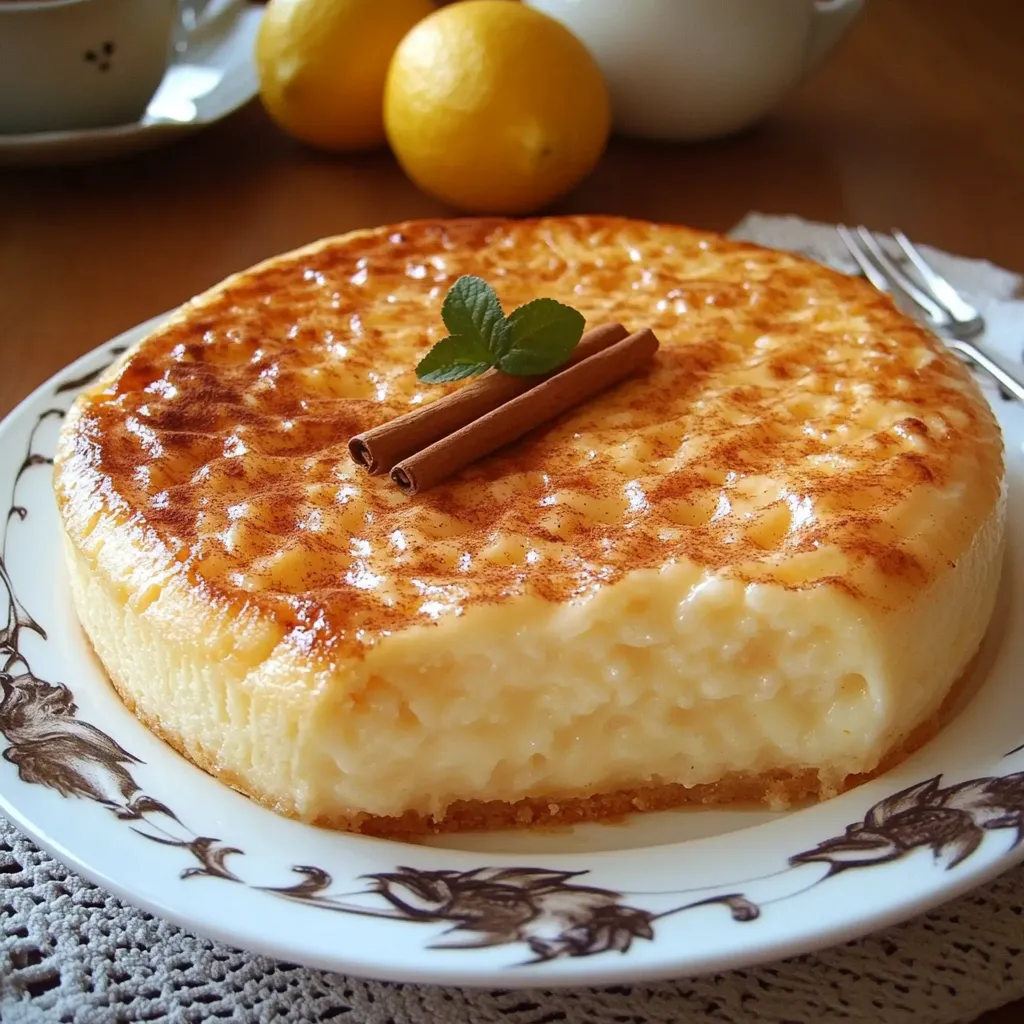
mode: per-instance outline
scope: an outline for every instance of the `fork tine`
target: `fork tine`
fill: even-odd
[[[891,229],[892,236],[916,269],[927,286],[957,320],[968,321],[976,319],[979,315],[978,310],[963,299],[955,288],[929,265],[920,251],[900,229]]]
[[[860,243],[846,225],[838,224],[837,229],[838,234],[853,258],[869,281],[877,290],[887,294],[891,291],[888,280],[871,259]]]
[[[932,296],[923,291],[886,253],[873,234],[864,225],[857,227],[857,235],[889,280],[892,288],[903,292],[924,311],[935,326],[948,326],[954,318],[949,310]]]

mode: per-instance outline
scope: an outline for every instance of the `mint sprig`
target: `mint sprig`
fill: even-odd
[[[492,367],[515,376],[541,375],[553,371],[568,360],[583,334],[585,319],[576,309],[549,298],[538,298],[519,307],[506,317],[494,289],[479,277],[467,275],[459,278],[446,295],[440,315],[450,334],[436,343],[416,367],[417,379],[429,383],[451,382],[479,374]]]

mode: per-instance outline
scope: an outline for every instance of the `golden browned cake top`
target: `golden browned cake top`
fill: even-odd
[[[605,217],[414,222],[329,240],[258,266],[211,291],[146,340],[81,406],[57,476],[61,500],[97,501],[120,522],[133,515],[193,580],[231,601],[256,601],[289,628],[306,623],[346,646],[372,643],[381,633],[524,593],[564,602],[636,571],[684,559],[733,576],[802,587],[833,583],[865,599],[894,605],[956,559],[996,500],[1001,482],[1001,444],[994,418],[960,363],[868,285],[798,258],[683,228]],[[537,296],[553,296],[582,310],[591,325],[611,320],[653,328],[663,344],[651,369],[428,492],[407,498],[385,477],[370,478],[349,460],[347,438],[458,387],[419,384],[413,370],[418,359],[443,334],[440,301],[458,275],[479,274],[494,285],[507,311]]]

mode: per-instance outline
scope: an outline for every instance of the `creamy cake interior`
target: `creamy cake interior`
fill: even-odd
[[[320,824],[380,833],[587,818],[692,800],[764,799],[776,806],[806,795],[828,797],[922,738],[983,637],[998,587],[1005,518],[1001,437],[991,412],[963,365],[868,285],[794,257],[679,227],[602,217],[418,222],[353,233],[266,262],[201,295],[122,359],[78,401],[63,431],[55,476],[77,613],[117,690],[142,720],[200,766],[280,812]],[[490,280],[507,309],[544,294],[576,306],[592,325],[610,320],[655,330],[662,344],[651,369],[413,499],[353,465],[345,448],[349,436],[457,388],[418,383],[412,368],[444,330],[438,311],[447,288],[464,272]]]

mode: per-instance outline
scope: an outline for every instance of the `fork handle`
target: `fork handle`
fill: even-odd
[[[949,348],[961,353],[999,383],[1019,401],[1024,403],[1024,381],[1018,368],[1011,369],[1009,364],[996,354],[969,341],[948,339],[946,343]]]

